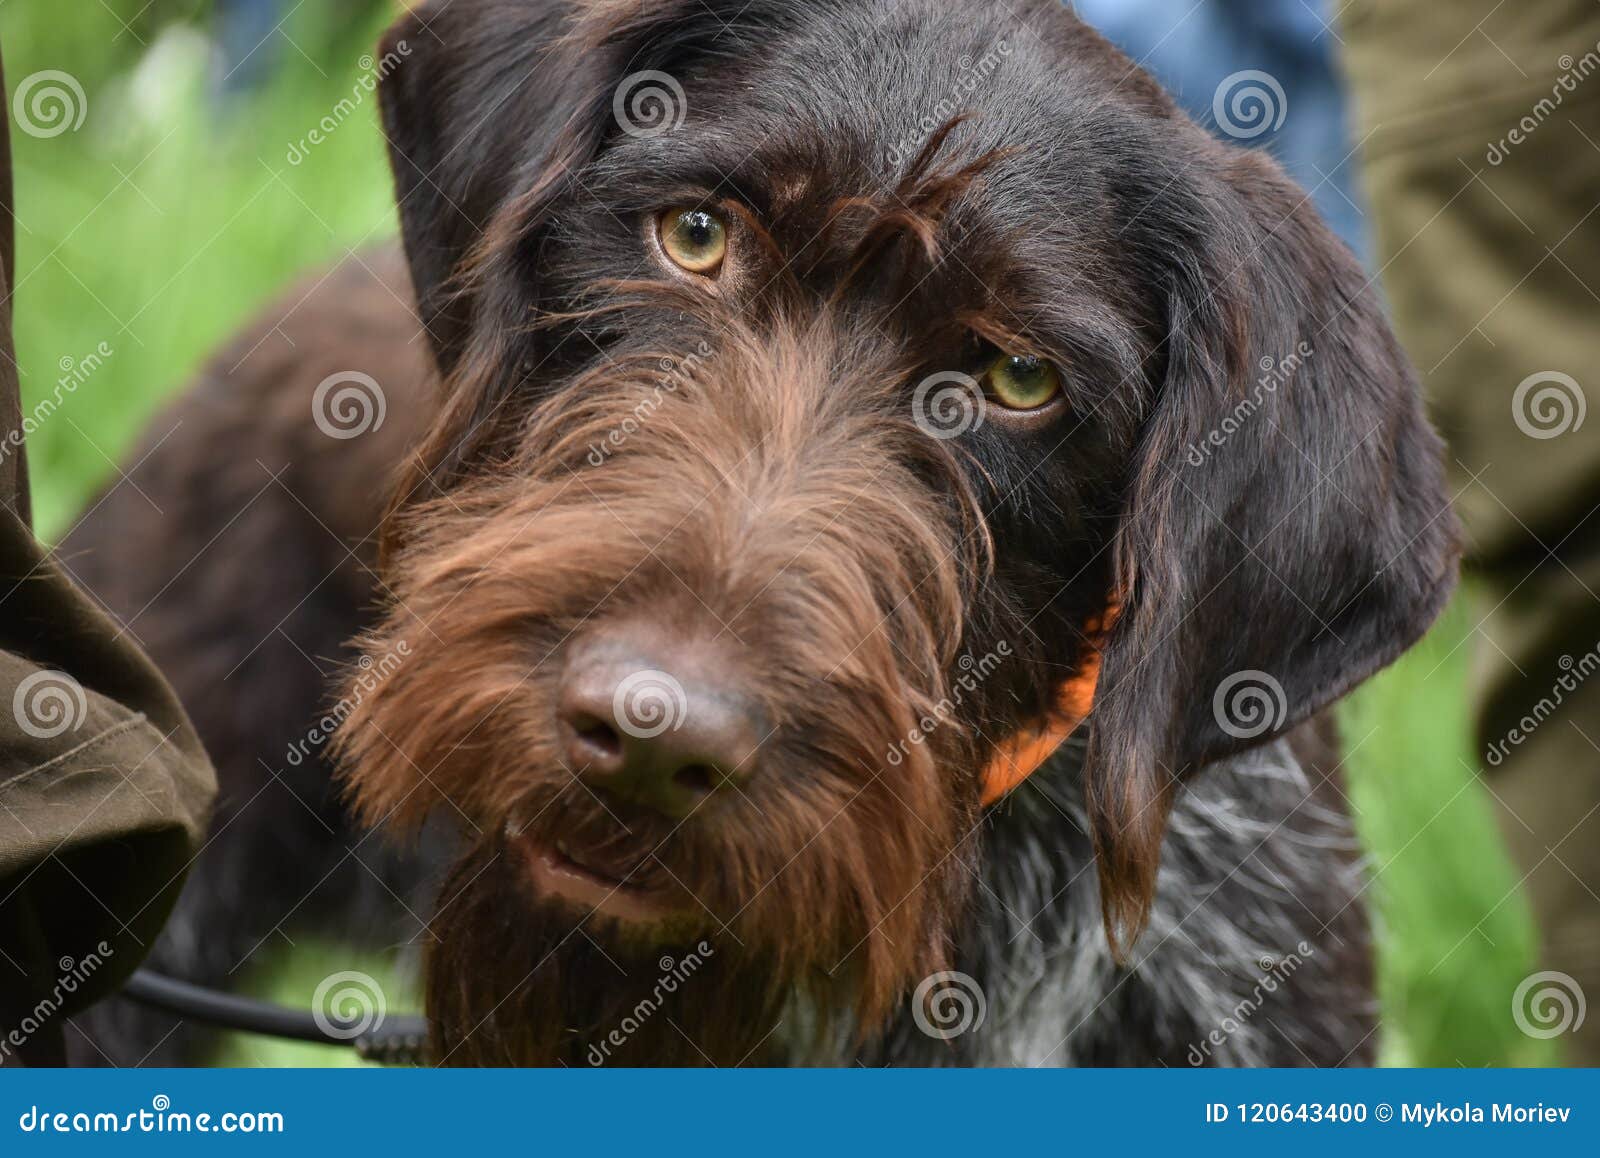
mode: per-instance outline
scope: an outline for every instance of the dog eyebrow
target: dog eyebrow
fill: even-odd
[[[767,183],[770,195],[771,212],[774,217],[780,216],[803,202],[815,186],[813,174],[803,171],[775,172],[769,175]]]
[[[1048,347],[1037,342],[1026,327],[1018,328],[1001,319],[997,311],[989,308],[958,310],[954,321],[1009,355],[1049,358],[1056,357]]]
[[[1035,356],[1054,362],[1063,368],[1063,385],[1074,408],[1090,411],[1108,403],[1122,409],[1133,406],[1138,387],[1145,382],[1151,371],[1139,330],[1101,302],[1088,302],[1069,296],[1041,303],[1018,299],[957,311],[954,321],[1007,355]]]

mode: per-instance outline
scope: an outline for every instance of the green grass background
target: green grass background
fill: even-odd
[[[113,354],[29,440],[38,529],[47,539],[59,534],[129,446],[144,420],[230,331],[298,274],[395,233],[394,215],[373,98],[361,91],[361,106],[299,165],[289,164],[288,149],[343,98],[357,95],[364,60],[388,14],[381,3],[306,4],[260,51],[270,56],[272,79],[247,94],[222,94],[206,38],[204,0],[146,5],[60,0],[54,4],[0,5],[0,34],[10,89],[37,70],[63,69],[80,80],[89,101],[80,129],[44,140],[13,130],[19,246],[15,315],[25,408],[53,391],[63,359],[78,361],[105,341]],[[1465,680],[1473,619],[1464,596],[1422,646],[1355,696],[1344,711],[1351,799],[1373,863],[1384,1019],[1382,1054],[1391,1063],[1440,1065],[1539,1064],[1553,1060],[1547,1046],[1518,1033],[1510,1016],[1511,992],[1534,967],[1534,931],[1499,840],[1469,740]],[[386,961],[351,961],[331,947],[302,945],[264,974],[270,996],[307,1004],[318,981],[336,969],[359,967],[385,977]],[[240,1037],[224,1051],[229,1064],[350,1064],[349,1052]],[[385,985],[394,1002],[404,985]]]

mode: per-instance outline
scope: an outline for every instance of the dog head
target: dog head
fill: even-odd
[[[470,846],[440,898],[428,991],[441,1057],[469,1062],[604,1059],[739,1062],[779,1021],[870,1037],[917,979],[944,963],[982,852],[983,767],[998,744],[1045,721],[1064,681],[1099,664],[1085,773],[1109,937],[1126,948],[1153,897],[1167,810],[1182,779],[1208,762],[1283,734],[1397,655],[1427,627],[1452,586],[1455,530],[1415,382],[1358,267],[1271,160],[1213,141],[1144,75],[1055,1],[951,4],[928,0],[457,0],[420,6],[390,33],[383,101],[405,244],[444,395],[388,524],[386,579],[395,597],[369,648],[411,655],[348,720],[340,740],[354,795],[368,819],[404,828],[439,810],[462,825]],[[703,974],[660,991],[663,952]]]

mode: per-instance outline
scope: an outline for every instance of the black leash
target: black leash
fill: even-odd
[[[387,1065],[418,1065],[426,1063],[427,1024],[424,1018],[413,1014],[380,1017],[370,1029],[358,1031],[353,1023],[346,1033],[337,1016],[326,1016],[206,988],[143,969],[136,971],[121,990],[123,995],[144,1005],[217,1027],[286,1039],[354,1048],[363,1059]]]

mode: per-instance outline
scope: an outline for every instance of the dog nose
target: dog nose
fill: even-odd
[[[586,783],[612,795],[673,818],[685,818],[719,787],[746,783],[753,773],[763,714],[737,684],[725,649],[701,643],[643,648],[610,634],[580,644],[567,663],[559,693],[558,724],[569,767]]]

